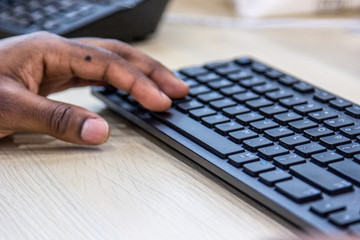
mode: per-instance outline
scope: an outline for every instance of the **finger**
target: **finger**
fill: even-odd
[[[188,92],[189,88],[187,84],[181,80],[176,77],[173,73],[161,64],[155,60],[151,58],[145,54],[139,51],[127,44],[119,41],[110,39],[92,38],[78,38],[76,40],[99,47],[106,49],[115,53],[119,55],[128,61],[151,79],[159,85],[160,89],[172,98],[180,98],[185,96]]]
[[[96,145],[104,143],[109,138],[109,126],[107,122],[98,115],[83,108],[72,105],[50,100],[46,98],[35,94],[25,89],[14,88],[10,90],[1,88],[1,102],[7,105],[7,109],[0,109],[1,116],[6,116],[1,119],[0,130],[0,134],[7,135],[13,132],[28,131],[38,132],[48,134],[62,140],[74,143]]]
[[[52,44],[45,49],[44,60],[46,67],[45,72],[46,76],[75,76],[82,79],[91,80],[105,81],[118,88],[132,94],[135,99],[145,107],[151,110],[158,111],[163,111],[167,109],[171,106],[171,99],[159,89],[157,85],[141,72],[128,62],[118,55],[110,51],[83,43],[62,38],[56,38],[52,40]]]

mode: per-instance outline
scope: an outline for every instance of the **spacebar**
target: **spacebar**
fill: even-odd
[[[153,116],[172,128],[198,144],[216,155],[221,158],[225,158],[229,155],[240,152],[244,151],[243,148],[217,133],[201,124],[195,120],[180,112],[175,109],[171,108],[167,112],[159,113],[152,113]]]

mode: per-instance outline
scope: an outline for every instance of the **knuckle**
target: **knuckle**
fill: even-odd
[[[61,36],[45,31],[40,31],[25,36],[27,37],[26,41],[26,44],[32,44],[35,48],[35,49],[39,47],[40,48],[50,45],[53,47],[55,43],[56,44],[57,44],[63,41],[63,39]]]
[[[158,70],[162,68],[163,66],[160,62],[156,60],[152,60],[151,63],[151,65],[154,70]]]
[[[150,75],[150,76],[154,73],[160,71],[163,67],[161,63],[155,60],[151,60],[153,61],[149,61],[149,71],[148,75]]]
[[[132,58],[133,56],[131,52],[132,48],[129,44],[122,42],[118,40],[111,39],[109,41],[112,46],[112,48],[116,54],[120,55],[123,58],[128,60]]]
[[[31,38],[37,38],[35,39],[44,38],[57,37],[57,35],[53,33],[51,33],[47,31],[40,31],[36,32],[29,35],[33,37]]]
[[[51,110],[51,114],[49,118],[48,123],[50,130],[55,134],[64,134],[66,131],[68,127],[70,119],[73,113],[73,107],[68,105],[63,104],[59,104],[55,108]]]

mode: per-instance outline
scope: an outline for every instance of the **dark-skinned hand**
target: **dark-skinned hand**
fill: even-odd
[[[105,120],[98,115],[83,108],[72,105],[54,101],[47,99],[47,95],[73,87],[92,85],[105,85],[109,84],[129,93],[141,104],[147,109],[157,111],[166,111],[171,105],[171,98],[179,98],[185,96],[188,91],[188,87],[185,83],[178,79],[167,69],[163,65],[128,45],[116,40],[93,38],[69,39],[45,32],[36,33],[0,40],[0,139],[15,132],[24,131],[30,131],[48,134],[62,140],[79,144],[88,144],[95,145],[104,143],[109,135],[109,126]]]

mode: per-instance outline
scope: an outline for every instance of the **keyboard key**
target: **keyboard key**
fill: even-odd
[[[230,96],[235,94],[242,93],[246,92],[246,88],[245,90],[244,88],[239,86],[240,85],[233,85],[233,86],[221,88],[220,91],[223,94],[227,96]]]
[[[221,79],[221,76],[218,75],[214,73],[210,72],[204,75],[201,75],[196,77],[197,81],[198,81],[202,83],[206,83],[217,80]]]
[[[45,16],[44,15],[41,11],[37,10],[37,11],[32,12],[30,16],[31,20],[34,22],[38,22],[43,19],[44,19]],[[66,13],[65,18],[69,18],[69,17],[73,16],[72,19],[73,21],[74,17],[75,17],[77,17],[77,13],[76,12],[76,16],[75,16],[75,12],[73,11],[69,11],[71,12]]]
[[[307,100],[301,97],[295,96],[293,97],[282,99],[279,101],[281,105],[282,105],[288,108],[292,108],[294,106],[302,104],[306,104],[307,102]]]
[[[230,120],[230,119],[223,115],[219,114],[215,115],[213,115],[204,117],[201,119],[204,124],[205,125],[209,127],[214,127],[214,125],[222,123],[229,122]]]
[[[257,161],[259,160],[259,157],[252,153],[244,152],[246,153],[239,153],[234,155],[230,155],[228,161],[228,163],[238,168],[241,168],[244,164]]]
[[[242,124],[245,125],[247,125],[252,122],[261,120],[265,119],[264,116],[261,115],[255,112],[249,112],[251,113],[247,113],[239,115],[236,116],[236,120]]]
[[[315,154],[311,156],[313,162],[323,167],[324,167],[331,163],[343,160],[344,158],[340,155],[334,152],[325,152],[323,153]]]
[[[279,143],[283,146],[289,149],[292,149],[296,146],[308,143],[310,143],[310,140],[300,135],[295,135],[291,136],[280,138]]]
[[[338,130],[343,127],[353,125],[354,123],[354,122],[346,118],[340,117],[342,118],[338,118],[326,120],[324,121],[324,125],[332,129],[337,131]]]
[[[225,158],[230,155],[244,151],[243,148],[217,133],[197,122],[197,121],[174,109],[170,109],[166,112],[162,113],[152,113],[153,116],[181,133],[209,151],[221,158]]]
[[[126,97],[128,102],[134,105],[137,105],[138,103],[132,95],[127,95],[127,97]]]
[[[307,104],[296,106],[294,107],[294,111],[302,115],[306,115],[310,113],[311,112],[318,111],[322,110],[322,107],[320,105],[313,103],[309,103]]]
[[[275,157],[282,155],[288,154],[289,152],[288,150],[278,145],[275,145],[271,146],[258,149],[259,155],[260,156],[265,159],[271,160],[272,159]]]
[[[257,77],[253,77],[253,78],[240,81],[240,85],[244,87],[249,88],[260,85],[267,83],[265,82],[267,81],[262,78]]]
[[[203,75],[208,73],[210,72],[206,69],[202,67],[190,67],[182,69],[181,68],[180,73],[181,73],[190,77],[195,77],[201,75]]]
[[[340,98],[336,98],[338,99],[332,100],[329,102],[331,107],[335,108],[339,110],[343,110],[348,107],[352,106],[352,102],[351,104],[350,102]]]
[[[206,86],[200,85],[201,86],[196,86],[192,88],[190,88],[189,93],[190,96],[196,96],[200,94],[211,92],[211,89]]]
[[[215,115],[217,112],[214,110],[207,107],[203,107],[205,108],[200,108],[192,110],[189,111],[189,115],[193,118],[197,120],[201,120],[201,118],[206,116]]]
[[[286,75],[287,76],[280,77],[279,80],[280,83],[287,86],[290,86],[298,82],[299,82],[299,80],[293,77]]]
[[[318,125],[318,124],[310,120],[304,119],[305,120],[300,120],[292,122],[289,123],[289,127],[293,130],[297,132],[302,132],[307,129],[317,127]]]
[[[360,118],[360,106],[358,105],[354,105],[354,106],[346,108],[346,112],[347,114],[356,118]]]
[[[263,94],[269,92],[275,91],[279,89],[279,87],[277,85],[269,83],[265,84],[259,86],[256,86],[252,88],[254,92],[258,93],[259,94]]]
[[[279,128],[270,129],[265,131],[265,136],[274,141],[276,141],[283,137],[289,136],[294,134],[295,133],[287,128],[283,127],[277,127]]]
[[[349,143],[351,144],[342,145],[337,147],[336,150],[338,152],[344,156],[347,157],[352,157],[356,154],[360,153],[360,144],[358,143]]]
[[[351,142],[351,140],[350,139],[345,137],[341,135],[333,135],[331,136],[323,137],[320,139],[320,143],[327,147],[327,148],[334,149],[337,147],[335,146],[346,144]]]
[[[294,201],[299,203],[303,203],[313,201],[321,198],[321,191],[320,191],[298,179],[294,179],[286,181],[275,184],[275,189],[281,193],[288,197]]]
[[[110,86],[111,87],[107,87],[104,89],[104,93],[115,93],[118,97],[123,98],[127,98],[129,94],[128,93],[121,90],[119,90],[115,88]]]
[[[239,58],[235,60],[236,63],[242,65],[247,65],[252,63],[252,60],[250,58],[242,57],[244,58]]]
[[[250,125],[251,129],[256,131],[257,132],[261,133],[268,129],[274,128],[279,126],[278,124],[270,120],[260,120],[262,121],[258,121],[250,123]]]
[[[269,78],[273,79],[277,79],[282,76],[284,75],[284,74],[277,70],[273,69],[270,69],[266,71],[264,75],[268,77]]]
[[[229,64],[223,67],[217,68],[214,71],[221,75],[226,76],[226,75],[236,73],[242,71],[242,69],[239,65],[235,64]]]
[[[185,79],[184,82],[191,88],[199,85],[200,84],[196,81],[192,79]]]
[[[255,177],[259,174],[267,171],[274,170],[275,168],[275,166],[267,161],[263,160],[260,161],[244,164],[243,167],[244,172],[245,172],[254,177]]]
[[[233,95],[233,99],[237,101],[238,102],[242,103],[249,100],[252,100],[260,98],[260,96],[252,92],[244,92],[246,93],[242,93]]]
[[[318,166],[312,163],[306,163],[290,167],[290,172],[296,176],[318,187],[323,191],[329,194],[333,195],[342,193],[352,191],[353,185],[349,182]]]
[[[324,200],[322,201],[311,205],[310,210],[315,213],[323,217],[326,217],[328,214],[336,212],[345,210],[347,205],[340,203],[334,201]]]
[[[230,99],[226,98],[226,99],[217,100],[213,101],[211,101],[209,105],[216,110],[222,110],[220,109],[228,107],[232,106],[235,106],[237,103],[234,101]]]
[[[296,113],[292,112],[288,112],[286,113],[274,115],[274,119],[278,122],[282,124],[286,124],[292,121],[301,120],[303,117],[300,115]]]
[[[264,183],[270,186],[272,186],[276,183],[281,181],[288,180],[292,178],[292,176],[286,172],[280,169],[275,170],[259,174],[259,180]]]
[[[216,100],[223,99],[224,97],[224,96],[217,92],[211,92],[209,93],[201,94],[197,96],[197,99],[202,102],[207,103],[211,101]]]
[[[261,99],[251,100],[246,102],[246,105],[252,109],[256,110],[260,108],[273,105],[273,102],[264,98],[259,98]]]
[[[360,222],[360,216],[359,211],[343,211],[345,212],[340,212],[331,214],[329,218],[330,222],[340,227],[345,227],[351,224],[355,223]]]
[[[271,100],[274,101],[278,101],[280,99],[291,97],[293,96],[293,93],[287,90],[278,90],[280,91],[268,92],[264,95]]]
[[[220,80],[216,80],[211,82],[207,84],[210,88],[214,89],[218,89],[231,86],[234,84],[232,82],[226,79],[222,79]]]
[[[298,164],[305,163],[306,162],[304,158],[296,154],[292,153],[293,154],[282,155],[284,156],[279,156],[274,158],[274,163],[275,165],[280,167],[284,169],[288,169],[290,166]]]
[[[258,134],[250,130],[246,129],[244,130],[237,131],[233,132],[230,132],[229,135],[230,140],[231,140],[237,143],[240,143],[245,140],[257,137],[258,135]]]
[[[295,147],[295,152],[304,157],[309,157],[313,154],[314,154],[326,151],[326,148],[316,143],[309,143],[307,144],[306,144]]]
[[[256,138],[245,140],[243,143],[244,147],[251,151],[255,151],[259,148],[265,147],[268,146],[273,145],[273,142],[265,138],[261,137],[257,138]]]
[[[340,131],[341,134],[349,138],[353,139],[360,135],[360,125],[352,125],[354,126],[349,126],[341,128]]]
[[[308,114],[309,118],[314,121],[320,123],[324,121],[325,120],[338,117],[337,113],[334,112],[329,110],[324,110],[322,111],[312,112]]]
[[[187,102],[192,100],[192,97],[188,96],[185,96],[185,97],[178,99],[173,99],[173,105],[175,105],[175,106],[180,103]],[[127,97],[127,93],[125,93],[126,95]]]
[[[300,82],[293,84],[293,89],[299,92],[304,93],[309,93],[314,91],[314,87],[307,83],[303,82]]]
[[[227,135],[229,132],[243,129],[245,128],[241,125],[235,122],[226,122],[228,123],[224,123],[215,125],[215,131],[218,132],[223,135]]]
[[[47,30],[49,31],[58,27],[59,27],[60,23],[60,21],[53,19],[47,19],[49,20],[45,20],[42,24],[42,28],[43,30]],[[24,18],[19,18],[18,20],[18,24],[25,27],[30,25],[31,23],[32,22],[28,19]]]
[[[360,163],[360,154],[358,154],[354,156],[354,160],[355,162]]]
[[[321,137],[329,136],[335,133],[333,131],[328,129],[324,127],[316,127],[318,128],[314,128],[308,129],[304,131],[304,135],[314,141],[318,141]]]
[[[353,162],[355,161],[345,160],[347,161],[336,162],[329,165],[329,169],[335,173],[349,180],[358,185],[360,185],[360,164]]]
[[[261,113],[267,117],[271,117],[276,114],[284,113],[288,111],[287,109],[281,106],[277,105],[272,105],[274,106],[264,107],[259,109],[260,113]]]
[[[237,105],[238,106],[229,107],[222,109],[222,110],[224,114],[225,115],[232,118],[233,117],[235,117],[237,115],[250,112],[250,109],[247,108],[243,106]]]
[[[336,98],[334,95],[329,93],[325,91],[319,90],[318,89],[314,95],[314,99],[321,102],[326,103]]]
[[[252,73],[249,71],[242,71],[240,72],[234,73],[227,75],[227,78],[230,80],[235,82],[246,79],[251,78],[253,77]]]
[[[178,109],[182,111],[183,112],[188,112],[190,110],[203,107],[204,105],[196,100],[192,100],[190,101],[179,103],[176,105]]]
[[[253,62],[251,66],[251,68],[255,71],[259,73],[263,73],[267,70],[270,69],[265,65],[257,62]]]
[[[219,68],[224,67],[229,64],[228,62],[220,61],[215,61],[217,62],[213,62],[206,64],[205,63],[205,68],[212,70],[215,69]]]

